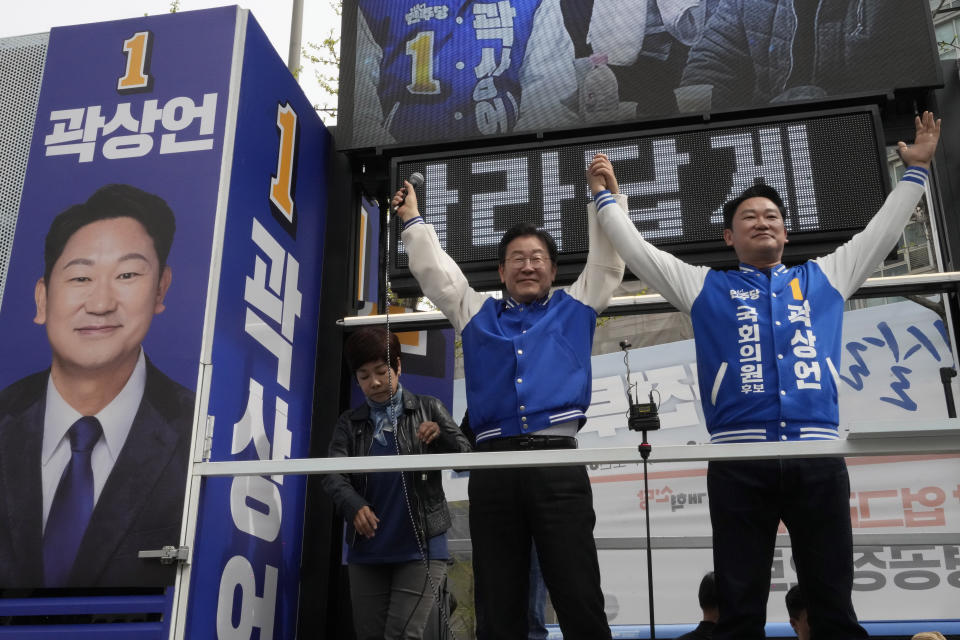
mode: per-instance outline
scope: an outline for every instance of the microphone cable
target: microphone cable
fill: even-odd
[[[458,640],[442,603],[441,585],[435,582],[430,572],[429,546],[426,537],[426,530],[420,531],[415,518],[406,479],[406,473],[400,472],[401,484],[409,518],[425,573],[424,587],[429,584],[441,621],[453,640]],[[390,355],[390,308],[392,293],[392,287],[390,279],[390,266],[392,255],[391,233],[392,223],[390,212],[392,207],[388,204],[386,216],[386,258],[384,262],[383,274],[386,298],[384,311],[386,331],[386,353],[388,373],[388,389],[392,389],[392,369]],[[392,397],[388,405],[388,418],[392,424],[397,455],[402,455],[399,443],[400,435],[398,425],[398,417],[394,411]],[[423,588],[401,631],[401,635],[406,629],[423,598],[425,589]],[[421,174],[415,173],[410,176],[411,185],[418,186],[424,182]]]

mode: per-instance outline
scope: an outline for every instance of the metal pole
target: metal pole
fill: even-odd
[[[647,439],[647,433],[645,429],[642,433],[642,442],[637,449],[641,455],[643,463],[644,489],[644,494],[646,502],[645,518],[646,536],[646,548],[647,568],[650,639],[656,640],[654,606],[654,595],[652,561],[652,551],[650,521],[650,515],[651,505],[648,481],[648,460],[652,449]]]
[[[944,391],[948,415],[949,418],[956,418],[957,414],[950,380],[957,375],[957,371],[951,367],[943,367],[939,369]]]
[[[293,0],[288,58],[288,69],[292,74],[296,75],[300,66],[303,13],[303,0]]]

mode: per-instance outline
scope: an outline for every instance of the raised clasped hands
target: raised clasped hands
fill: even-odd
[[[619,193],[617,180],[613,168],[612,164],[605,154],[597,153],[593,158],[586,170],[586,178],[592,194],[595,195],[601,191],[608,190],[614,194]]]

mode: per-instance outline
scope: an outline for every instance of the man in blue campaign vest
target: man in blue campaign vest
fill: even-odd
[[[573,69],[573,47],[566,32],[558,0],[505,0],[485,2],[470,0],[425,3],[360,0],[357,17],[357,42],[352,143],[357,146],[378,145],[443,138],[449,140],[508,133],[517,127],[523,96],[525,112],[536,111],[536,122],[557,126],[576,121],[575,114],[558,101],[576,91]]]
[[[840,360],[843,305],[892,248],[922,195],[940,132],[940,121],[927,111],[916,119],[915,144],[898,146],[907,172],[866,228],[833,253],[787,269],[781,262],[786,237],[783,203],[775,190],[765,185],[754,186],[724,206],[724,238],[740,260],[739,270],[723,271],[689,265],[647,243],[626,214],[626,196],[620,195],[611,163],[604,155],[596,156],[587,171],[600,225],[632,271],[679,309],[691,315],[695,337],[701,399],[712,443],[731,443],[838,439],[837,371]],[[867,633],[859,626],[851,601],[853,568],[848,476],[843,458],[710,461],[708,483],[720,616],[714,640],[763,638],[771,567],[778,523],[781,519],[789,529],[798,578],[808,596],[809,623],[814,638],[863,638]]]
[[[550,290],[557,271],[555,242],[549,234],[528,223],[519,223],[506,232],[498,245],[499,275],[506,292],[503,299],[472,290],[458,265],[444,252],[432,227],[419,218],[416,196],[409,182],[392,200],[404,224],[402,238],[410,259],[410,268],[427,297],[440,309],[462,337],[468,409],[478,451],[576,448],[575,434],[584,423],[591,393],[591,349],[597,314],[604,309],[622,278],[624,264],[591,215],[589,222],[589,249],[585,269],[569,289]],[[609,639],[593,529],[595,522],[589,478],[583,466],[472,470],[469,482],[470,516],[478,637],[487,640],[526,638],[531,539],[535,544],[539,563],[565,639]]]

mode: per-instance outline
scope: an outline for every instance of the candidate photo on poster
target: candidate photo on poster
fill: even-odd
[[[174,284],[173,269],[167,261],[176,231],[175,215],[163,198],[127,184],[110,184],[97,189],[85,202],[65,208],[50,224],[42,247],[43,275],[36,280],[33,300],[3,300],[6,315],[33,302],[35,329],[44,329],[51,356],[49,361],[36,363],[37,370],[0,390],[0,588],[162,586],[173,583],[175,566],[137,558],[138,551],[178,545],[193,420],[194,392],[171,379],[153,364],[142,346],[156,316],[164,312],[166,295]]]

